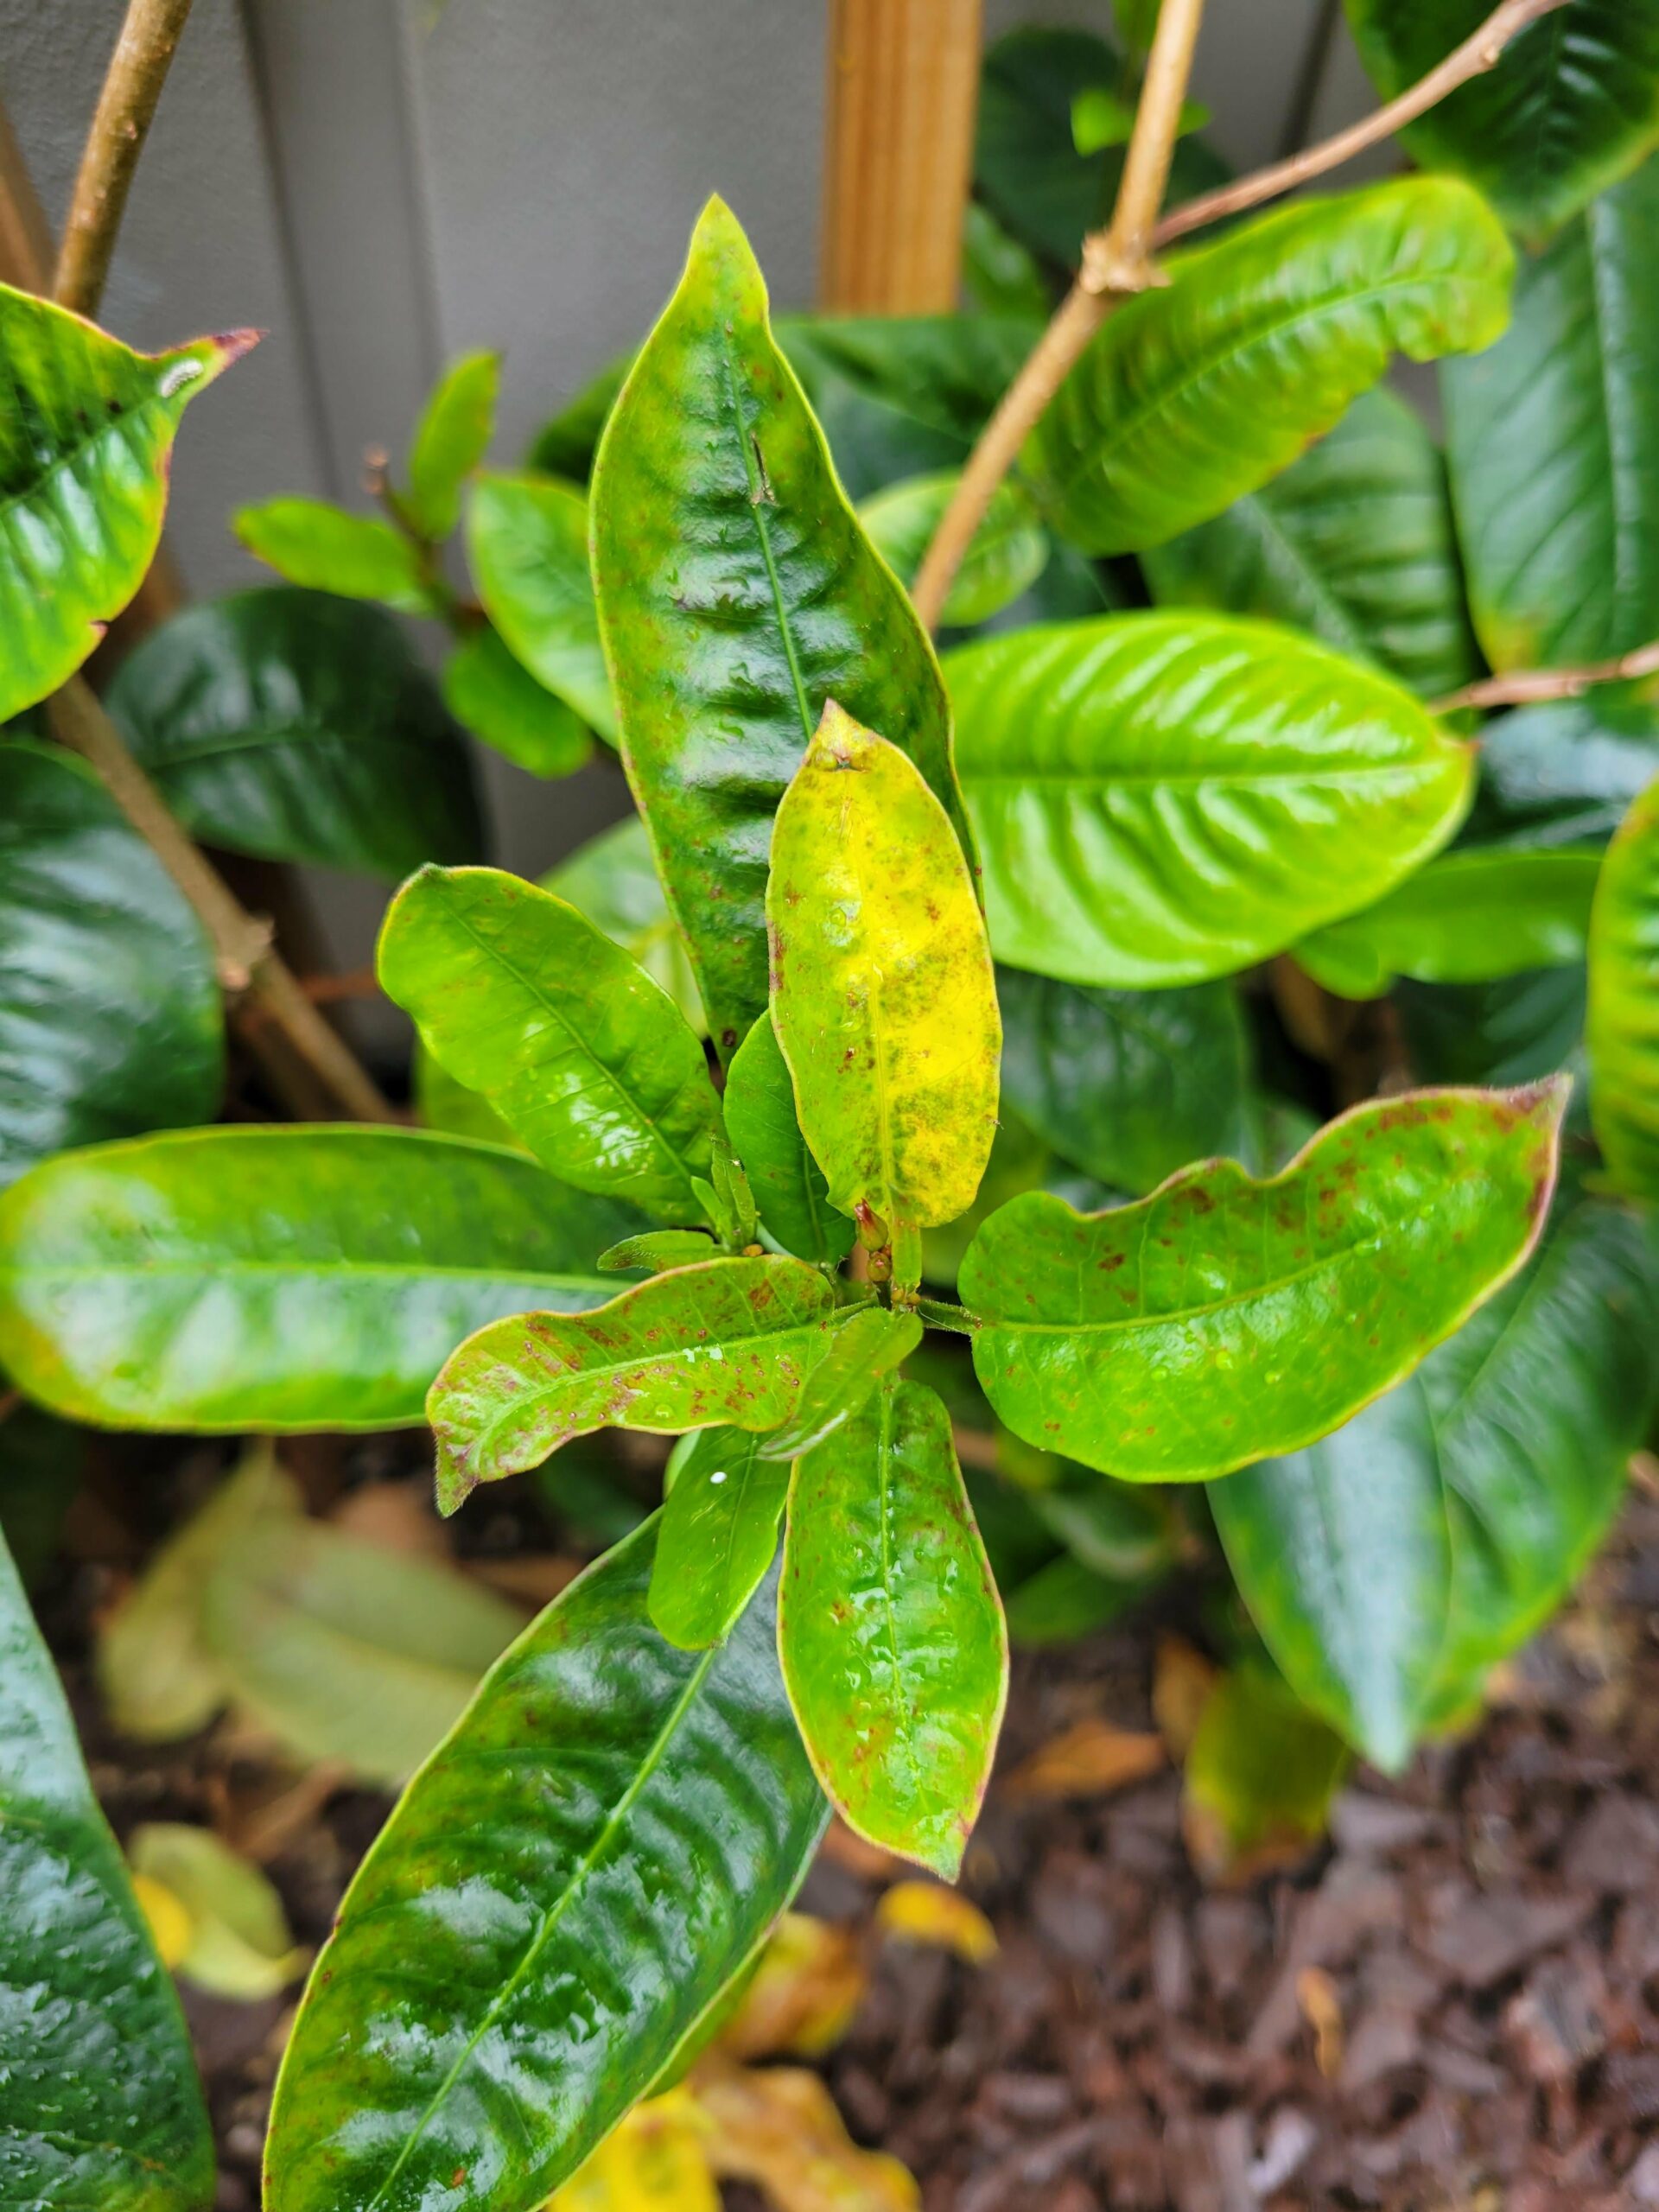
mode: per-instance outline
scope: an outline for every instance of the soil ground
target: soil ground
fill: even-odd
[[[1659,1501],[1640,1491],[1574,1605],[1504,1676],[1498,1700],[1471,1737],[1425,1752],[1398,1783],[1360,1769],[1338,1802],[1331,1840],[1299,1866],[1238,1889],[1204,1887],[1181,1844],[1179,1777],[1170,1770],[1090,1801],[1023,1804],[995,1786],[965,1866],[964,1886],[995,1924],[1000,1950],[986,1966],[892,1942],[878,1948],[870,1992],[850,2032],[824,2068],[854,2136],[901,2157],[919,2178],[927,2212],[1290,2212],[1290,2208],[1383,2207],[1395,2212],[1602,2212],[1659,2203]],[[150,1818],[216,1819],[262,1785],[211,1738],[159,1755],[115,1740],[86,1689],[85,1624],[104,1570],[82,1566],[47,1610],[86,1733],[94,1779],[118,1832]],[[1000,1773],[1088,1715],[1147,1730],[1156,1624],[1139,1620],[1066,1648],[1018,1659]],[[243,2005],[186,1996],[221,2142],[220,2212],[253,2212],[265,2111],[290,1999]],[[348,1788],[309,1808],[303,1795],[280,1799],[262,1852],[302,1942],[318,1942],[388,1801]],[[802,1906],[833,1920],[866,1919],[883,1882],[844,1847],[814,1867]]]

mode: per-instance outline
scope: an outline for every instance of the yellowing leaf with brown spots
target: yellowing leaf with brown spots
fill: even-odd
[[[767,904],[774,1028],[792,1077],[800,1128],[827,1179],[831,1204],[856,1217],[863,1208],[893,1227],[943,1224],[967,1210],[975,1197],[995,1130],[1001,1034],[988,945],[963,851],[944,810],[907,756],[830,703],[776,817]]]

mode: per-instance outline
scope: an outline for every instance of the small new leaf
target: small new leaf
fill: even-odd
[[[646,1233],[626,1238],[601,1253],[595,1264],[602,1272],[620,1272],[644,1268],[657,1272],[716,1256],[714,1243],[709,1233],[701,1230],[676,1229]]]
[[[438,612],[438,602],[423,572],[420,554],[409,538],[379,518],[354,515],[326,501],[287,495],[237,511],[232,526],[245,546],[291,583],[345,597],[379,601],[400,612],[430,615]]]
[[[461,358],[447,372],[431,394],[415,433],[409,456],[408,511],[417,531],[429,541],[445,538],[454,531],[459,519],[461,484],[482,460],[492,436],[500,375],[500,355],[480,351]]]

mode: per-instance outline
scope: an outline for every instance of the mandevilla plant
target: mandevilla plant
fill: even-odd
[[[267,2148],[269,2212],[534,2212],[636,2103],[691,2067],[804,1876],[832,1810],[868,1841],[954,1879],[988,1783],[1016,1642],[1093,1626],[1217,1537],[1252,1624],[1204,1729],[1206,1790],[1255,1730],[1313,1831],[1351,1752],[1391,1769],[1478,1707],[1485,1675],[1557,1605],[1606,1529],[1659,1393],[1659,713],[1643,687],[1659,624],[1658,31],[1586,1],[1505,1],[1486,60],[1455,71],[1408,142],[1433,172],[1295,201],[1136,274],[1171,159],[1178,200],[1222,175],[1157,48],[1192,0],[1166,1],[1128,159],[1122,62],[1079,35],[1019,33],[988,57],[970,275],[988,313],[780,324],[736,217],[712,200],[656,329],[542,431],[525,468],[486,472],[499,364],[476,353],[444,378],[378,520],[277,498],[236,524],[284,583],[176,615],[127,655],[103,696],[114,744],[147,768],[174,823],[227,849],[403,877],[378,939],[378,982],[414,1023],[421,1128],[210,1123],[222,1084],[224,963],[149,843],[35,708],[71,677],[154,551],[176,416],[240,340],[140,357],[56,306],[0,289],[0,912],[21,954],[0,982],[0,1363],[10,1385],[60,1422],[205,1434],[431,1427],[442,1511],[597,1431],[675,1436],[663,1501],[512,1641],[407,1787],[348,1891],[284,2056]],[[82,1770],[18,1580],[0,1555],[0,1850],[37,1906],[0,1929],[0,1980],[49,1993],[50,2035],[0,2016],[0,2191],[22,2203],[204,2207],[212,2160],[174,2005]],[[462,726],[543,776],[615,746],[638,810],[537,885],[488,867]],[[1077,260],[1122,175],[1103,305],[1049,405],[1016,420],[1050,273]],[[1350,0],[1362,48],[1388,92],[1438,64],[1482,11]],[[1395,355],[1441,362],[1448,446],[1382,380]],[[447,626],[442,684],[425,676],[394,616]],[[231,1494],[292,1529],[263,1462]],[[477,601],[451,582],[442,548],[463,519]],[[1617,346],[1582,310],[1618,296]]]

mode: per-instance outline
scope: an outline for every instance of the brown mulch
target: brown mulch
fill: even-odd
[[[985,1967],[892,1942],[880,1948],[869,1997],[826,2071],[854,2135],[903,2158],[921,2180],[925,2212],[1289,2212],[1290,2208],[1380,2207],[1401,2212],[1599,2212],[1659,2204],[1659,1502],[1637,1492],[1617,1538],[1570,1612],[1508,1673],[1499,1703],[1470,1739],[1426,1752],[1397,1784],[1362,1769],[1339,1802],[1332,1842],[1302,1867],[1236,1891],[1203,1887],[1180,1842],[1179,1777],[1167,1772],[1089,1802],[1030,1803],[994,1789],[964,1870],[964,1887],[994,1921],[1001,1948]],[[1088,1716],[1147,1729],[1154,1635],[1143,1623],[1017,1662],[1001,1771]],[[289,2004],[236,2005],[186,1997],[221,2140],[219,2212],[253,2212],[263,2124]],[[79,1688],[95,1778],[118,1830],[156,1818],[250,1817],[270,1778],[191,1746],[158,1756],[116,1744]],[[386,1803],[371,1792],[343,1791],[281,1839],[269,1866],[302,1941],[318,1942]],[[820,1859],[801,1904],[831,1919],[862,1919],[882,1882],[850,1871],[846,1855]]]

